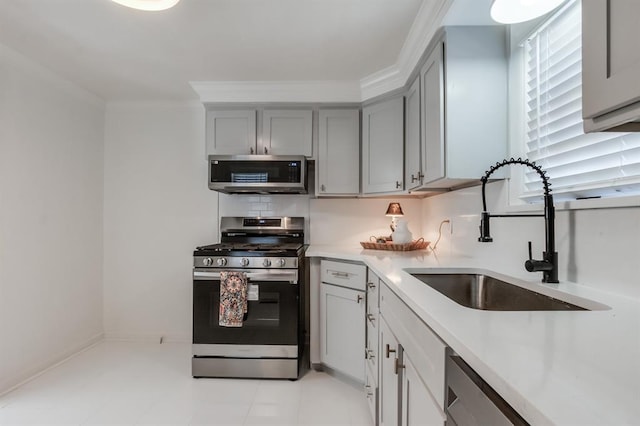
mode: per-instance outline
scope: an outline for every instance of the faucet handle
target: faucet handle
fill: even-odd
[[[534,260],[532,257],[532,244],[529,240],[528,245],[529,259],[525,263],[525,269],[530,272],[543,271],[549,271],[553,269],[553,264],[546,260]]]

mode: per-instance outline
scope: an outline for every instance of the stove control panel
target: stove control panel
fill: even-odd
[[[230,269],[235,268],[239,269],[248,268],[260,268],[293,269],[298,268],[298,257],[241,257],[229,256],[212,258],[207,256],[194,256],[194,268],[221,269]]]

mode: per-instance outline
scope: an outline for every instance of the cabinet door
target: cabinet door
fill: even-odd
[[[318,159],[316,168],[318,179],[318,195],[358,195],[360,188],[359,182],[360,178],[360,135],[359,110],[355,109],[348,110],[319,110],[319,119]]]
[[[420,186],[422,174],[421,167],[421,151],[420,146],[421,142],[420,127],[420,122],[421,118],[420,111],[420,78],[418,76],[406,94],[405,101],[405,184],[407,191]]]
[[[632,0],[594,0],[582,2],[583,38],[583,117],[592,118],[625,106],[640,101],[640,51],[637,45],[640,35],[640,27],[638,21],[640,14],[640,2]],[[640,106],[634,106],[636,120],[640,113]]]
[[[321,317],[321,359],[324,364],[359,381],[364,383],[365,365],[364,353],[365,343],[365,299],[363,291],[354,290],[328,284],[322,282],[320,303]]]
[[[379,403],[380,414],[379,414],[380,426],[397,426],[399,423],[399,410],[400,396],[399,377],[397,373],[397,367],[399,352],[399,344],[383,317],[380,316],[379,329],[380,348]]]
[[[416,368],[412,362],[410,356],[407,352],[403,352],[403,361],[404,369],[402,381],[402,426],[440,426],[444,425],[445,419],[444,415],[431,395],[427,387],[419,375]]]
[[[443,58],[443,44],[439,43],[428,57],[421,71],[422,100],[422,161],[424,177],[424,183],[429,182],[445,177],[444,103]]]
[[[404,109],[403,97],[399,97],[371,105],[363,109],[362,135],[363,139],[362,175],[363,194],[390,192],[401,192],[403,188],[403,169]]]
[[[263,113],[263,122],[261,139],[261,143],[258,154],[277,155],[297,155],[312,156],[312,110],[265,110]]]
[[[256,145],[256,110],[245,110],[219,111],[211,110],[206,112],[206,150],[207,156],[213,154],[220,155],[251,154],[255,153]]]

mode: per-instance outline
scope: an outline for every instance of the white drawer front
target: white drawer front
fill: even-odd
[[[321,281],[327,283],[363,291],[366,291],[366,273],[367,269],[364,265],[347,263],[325,260],[321,260]]]

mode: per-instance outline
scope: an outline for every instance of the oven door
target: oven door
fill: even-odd
[[[241,327],[225,327],[219,325],[220,285],[219,271],[194,271],[193,290],[193,351],[195,356],[235,357],[248,358],[294,358],[298,356],[299,319],[299,290],[297,270],[260,270],[242,271],[247,273],[249,287],[248,296],[248,308]]]

